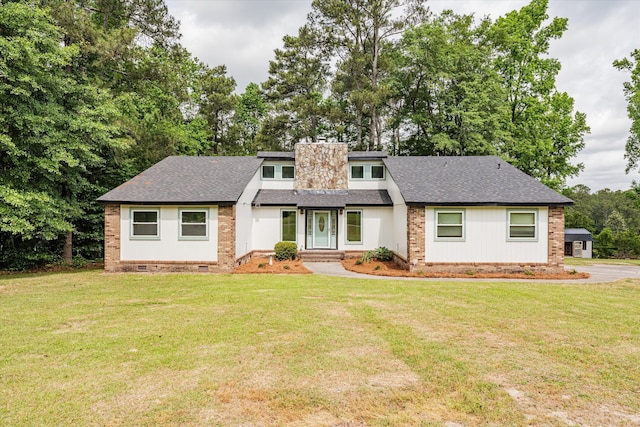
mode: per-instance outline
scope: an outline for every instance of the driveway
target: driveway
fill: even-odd
[[[553,280],[503,279],[473,279],[469,278],[457,279],[408,278],[368,275],[352,272],[344,269],[341,263],[337,262],[305,262],[304,265],[315,274],[331,276],[354,278],[394,280],[453,281],[484,281],[517,282],[566,283],[606,283],[628,278],[635,278],[640,279],[640,266],[600,264],[588,266],[565,266],[566,270],[570,271],[574,269],[579,272],[587,272],[592,276],[587,279]]]

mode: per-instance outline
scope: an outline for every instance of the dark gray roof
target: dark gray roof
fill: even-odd
[[[388,157],[387,151],[350,151],[348,154],[348,160],[380,160]]]
[[[253,206],[296,206],[300,208],[343,208],[347,206],[393,206],[391,198],[386,190],[270,190],[261,189],[257,194],[253,201]]]
[[[260,166],[262,160],[255,157],[187,157],[173,156],[166,158],[127,182],[112,190],[99,198],[99,202],[140,203],[234,203],[238,200],[245,188]]]
[[[294,151],[289,152],[277,151],[260,151],[257,153],[257,157],[260,158],[274,160],[289,160],[293,161],[295,157]]]
[[[401,157],[393,156],[383,160],[391,176],[398,186],[406,203],[417,205],[470,205],[557,206],[573,204],[571,200],[544,185],[496,156],[456,157],[415,157],[411,156]]]
[[[593,239],[592,233],[583,228],[570,228],[565,230],[565,241],[569,242],[578,241],[592,241]]]

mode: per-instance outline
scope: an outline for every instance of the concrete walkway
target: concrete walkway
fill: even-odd
[[[340,277],[367,279],[400,280],[447,281],[456,281],[517,282],[552,283],[607,283],[616,281],[621,279],[632,278],[640,279],[640,266],[624,265],[598,264],[590,266],[566,266],[566,270],[570,271],[575,270],[579,272],[587,272],[592,276],[587,279],[545,280],[523,279],[484,279],[462,278],[415,278],[397,277],[379,276],[356,273],[347,270],[338,262],[305,262],[304,265],[315,274]]]

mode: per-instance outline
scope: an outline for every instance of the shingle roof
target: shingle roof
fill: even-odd
[[[125,183],[100,197],[99,202],[138,203],[236,203],[245,188],[260,166],[262,160],[255,157],[191,157],[173,156],[166,158]]]
[[[593,237],[591,233],[587,230],[583,228],[570,228],[565,230],[565,242],[582,241],[593,241]]]
[[[348,154],[348,158],[351,160],[378,160],[383,159],[388,157],[387,151],[350,151]]]
[[[573,204],[571,200],[544,185],[496,156],[456,157],[394,157],[383,159],[391,176],[399,188],[406,203],[420,205],[503,205],[526,206],[543,205],[556,206]]]
[[[294,160],[296,154],[292,151],[287,152],[279,151],[260,151],[257,153],[257,157],[260,158],[275,160]]]
[[[391,198],[386,190],[270,190],[261,189],[257,194],[253,201],[253,205],[258,206],[296,206],[300,208],[343,208],[347,206],[393,206]]]

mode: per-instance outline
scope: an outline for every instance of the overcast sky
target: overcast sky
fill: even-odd
[[[560,40],[552,41],[550,55],[560,60],[562,68],[557,78],[557,88],[575,98],[575,109],[586,114],[591,133],[585,137],[586,146],[575,161],[584,163],[585,169],[578,177],[569,181],[568,185],[585,184],[594,191],[604,188],[627,190],[634,179],[640,181],[638,172],[625,173],[624,147],[630,126],[621,84],[630,76],[612,68],[612,61],[628,56],[633,49],[640,48],[640,0],[550,0],[549,17],[565,17],[569,19],[568,29]],[[229,75],[235,78],[241,93],[249,82],[261,83],[266,80],[269,60],[273,59],[273,50],[282,46],[282,36],[297,34],[297,29],[305,23],[311,0],[167,0],[170,13],[181,21],[182,43],[191,53],[209,66],[226,65]],[[487,15],[493,19],[526,5],[530,1],[512,0],[428,0],[427,4],[435,13],[449,8],[458,13],[474,13],[478,18]]]

